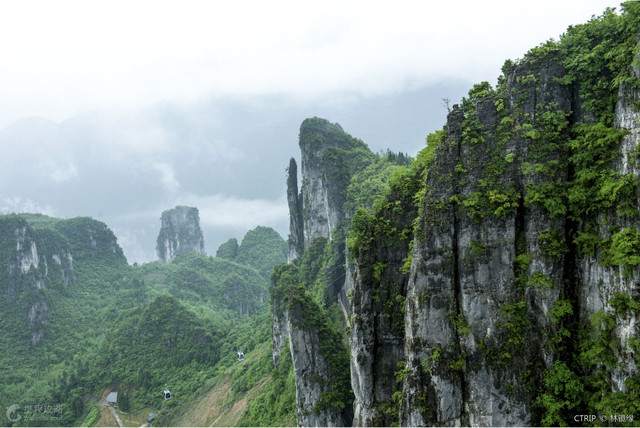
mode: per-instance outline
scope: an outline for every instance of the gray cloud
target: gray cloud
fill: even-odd
[[[274,227],[286,238],[285,168],[291,156],[298,156],[298,128],[304,118],[317,115],[341,124],[346,131],[368,143],[374,151],[388,149],[414,154],[423,146],[426,135],[444,124],[446,112],[440,101],[445,97],[457,102],[475,81],[495,81],[504,59],[521,57],[529,48],[561,33],[569,24],[582,22],[616,3],[606,0],[554,2],[546,0],[520,8],[506,2],[395,2],[392,8],[388,3],[328,1],[319,9],[297,1],[253,2],[191,2],[176,4],[152,2],[115,2],[106,6],[92,2],[13,2],[0,4],[0,38],[13,42],[0,44],[0,80],[0,212],[27,211],[67,217],[86,215],[102,220],[115,230],[130,262],[153,260],[161,211],[182,203],[200,208],[207,251],[213,255],[218,245],[231,237],[241,238],[247,230],[261,224]]]
[[[247,230],[262,225],[273,227],[286,238],[288,231],[288,216],[285,195],[285,169],[291,156],[298,157],[298,128],[306,117],[318,115],[340,123],[347,131],[369,143],[374,151],[389,148],[414,154],[422,147],[427,133],[442,126],[446,112],[440,101],[442,97],[459,98],[469,87],[469,82],[443,82],[434,87],[414,88],[410,91],[389,96],[367,97],[354,93],[328,98],[322,102],[303,102],[284,96],[269,96],[234,99],[219,97],[186,104],[164,102],[137,109],[118,111],[94,111],[73,117],[59,124],[36,118],[23,119],[0,131],[0,211],[5,212],[38,212],[65,217],[87,215],[106,222],[117,234],[130,262],[153,260],[161,212],[178,204],[197,206],[200,210],[207,251],[214,255],[217,246],[231,237],[241,238]]]
[[[0,44],[3,66],[0,70],[0,100],[12,100],[0,103],[0,125],[5,125],[22,116],[41,116],[60,121],[86,110],[140,106],[163,100],[197,101],[211,94],[239,97],[284,94],[302,99],[323,99],[329,93],[355,92],[365,96],[384,95],[399,91],[411,80],[426,85],[448,78],[476,81],[493,79],[504,59],[521,57],[526,50],[562,33],[568,25],[583,22],[618,2],[610,0],[542,0],[522,6],[504,0],[441,2],[408,1],[386,2],[326,0],[321,7],[292,0],[216,2],[207,1],[173,2],[138,1],[134,3],[115,0],[108,5],[93,2],[32,0],[28,2],[3,2],[0,6],[0,39],[10,42]]]

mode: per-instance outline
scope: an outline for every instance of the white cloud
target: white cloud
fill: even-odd
[[[174,193],[180,188],[180,184],[177,179],[174,170],[172,166],[165,162],[158,162],[153,164],[154,169],[160,172],[161,177],[161,181],[168,192]]]
[[[129,262],[131,263],[139,261],[143,262],[148,261],[152,261],[154,258],[154,254],[144,249],[142,244],[139,241],[138,237],[141,232],[144,234],[144,229],[140,230],[141,229],[132,230],[125,227],[110,227],[116,236],[118,243],[123,250]]]
[[[219,194],[203,196],[191,195],[180,198],[176,201],[176,205],[186,205],[198,207],[200,213],[201,225],[219,228],[229,228],[247,230],[259,225],[272,226],[283,221],[283,219],[288,220],[288,209],[286,201],[283,197],[277,200],[257,199],[245,199]]]
[[[115,220],[118,222],[153,221],[159,218],[163,211],[179,205],[184,205],[198,208],[202,227],[230,228],[245,230],[261,225],[269,226],[277,223],[288,222],[288,206],[284,195],[277,200],[261,199],[248,199],[222,194],[200,195],[188,194],[178,196],[163,205],[141,211],[123,214]]]
[[[526,50],[564,31],[568,25],[580,23],[618,3],[611,0],[574,0],[562,2],[543,0],[521,6],[503,0],[443,2],[404,1],[386,2],[327,0],[320,5],[297,1],[169,1],[105,2],[28,0],[20,2],[5,2],[0,5],[0,38],[8,42],[0,45],[3,66],[0,71],[0,124],[6,124],[20,116],[38,114],[58,121],[85,109],[141,105],[164,99],[197,99],[210,94],[245,95],[284,93],[301,98],[318,97],[347,90],[365,94],[378,94],[396,90],[414,82],[431,82],[450,77],[474,81],[495,79],[503,60],[522,56]]]

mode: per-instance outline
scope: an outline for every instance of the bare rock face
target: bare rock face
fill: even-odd
[[[297,164],[294,158],[291,158],[288,169],[287,188],[287,195],[290,219],[290,232],[288,242],[288,263],[292,262],[300,256],[304,250],[304,228],[303,217],[302,198],[298,191],[297,174]]]
[[[289,339],[290,332],[289,331],[289,315],[287,306],[284,303],[281,298],[272,299],[271,311],[272,313],[272,358],[275,367],[278,367],[282,351]]]
[[[411,239],[412,220],[417,214],[417,208],[412,198],[420,184],[420,179],[415,177],[414,185],[401,191],[390,191],[385,198],[384,208],[374,214],[377,222],[386,224],[384,231],[372,229],[365,239],[370,244],[353,247],[353,283],[350,293],[350,361],[352,388],[355,395],[353,426],[392,426],[398,422],[398,395],[402,387],[402,379],[394,374],[401,369],[405,361],[405,341],[404,308],[409,276],[405,271],[405,257],[409,250]]]
[[[38,345],[44,337],[48,320],[49,305],[46,298],[45,290],[52,288],[64,288],[74,281],[73,260],[69,246],[60,234],[47,230],[33,230],[25,220],[17,216],[3,216],[0,220],[0,245],[4,250],[4,259],[0,261],[0,268],[4,271],[1,275],[3,299],[12,312],[11,316],[19,315],[30,335],[31,345]]]
[[[331,370],[330,363],[321,348],[321,340],[316,329],[305,327],[305,320],[310,316],[309,311],[313,309],[308,307],[303,303],[298,301],[287,312],[287,323],[289,327],[289,338],[296,385],[297,419],[298,426],[343,426],[350,425],[351,419],[351,410],[346,408],[346,412],[339,412],[332,408],[332,403],[321,403],[323,394],[329,390],[328,386],[330,382]]]
[[[331,232],[343,218],[342,205],[344,201],[341,195],[346,184],[332,178],[332,174],[339,165],[335,164],[330,157],[333,149],[346,149],[351,147],[351,137],[343,131],[340,126],[318,118],[311,118],[304,121],[301,126],[299,143],[301,151],[302,173],[302,204],[304,227],[304,245],[306,249],[315,237],[325,237],[330,239]]]
[[[435,425],[525,426],[537,423],[535,403],[538,391],[544,390],[544,373],[553,371],[557,364],[571,364],[569,351],[578,347],[577,325],[588,329],[596,314],[610,321],[608,334],[620,344],[613,352],[617,363],[603,369],[613,391],[627,391],[623,381],[638,373],[631,345],[640,335],[636,314],[621,303],[640,295],[638,268],[624,269],[624,251],[617,262],[609,260],[617,233],[639,234],[637,187],[633,207],[620,215],[620,208],[601,208],[593,214],[582,212],[561,196],[565,186],[575,186],[574,175],[580,164],[574,159],[568,161],[567,143],[573,123],[588,123],[590,117],[579,115],[584,109],[570,87],[561,83],[564,71],[552,54],[541,61],[524,62],[511,69],[505,97],[473,97],[472,91],[461,107],[455,106],[447,119],[446,136],[427,175],[423,213],[416,238],[406,300],[405,372],[401,423],[412,426]],[[639,94],[622,86],[616,112],[616,127],[631,130],[616,148],[618,154],[607,166],[622,179],[630,173],[638,183],[638,159],[631,157],[638,142],[638,112],[631,107]],[[591,255],[575,246],[587,233],[599,242]]]
[[[640,322],[637,311],[625,309],[625,300],[631,302],[640,297],[640,270],[638,265],[632,267],[624,264],[606,266],[601,263],[604,251],[600,250],[579,260],[577,266],[577,272],[581,280],[582,286],[577,294],[581,319],[588,323],[596,314],[601,314],[603,320],[608,319],[612,321],[610,329],[611,341],[620,344],[614,348],[616,365],[607,369],[612,391],[629,392],[625,380],[640,373],[637,362],[638,357],[633,346],[640,338]],[[626,83],[620,86],[616,108],[615,127],[628,131],[619,144],[617,156],[612,160],[612,168],[621,178],[632,177],[637,183],[640,176],[640,163],[638,159],[638,149],[640,145],[640,112],[637,107],[640,97],[640,90],[630,88]],[[640,219],[615,209],[614,212],[602,213],[597,216],[595,233],[601,242],[610,242],[615,246],[616,236],[635,236],[636,248],[627,248],[626,257],[640,254]],[[636,192],[635,204],[630,205],[631,212],[640,212],[640,192]],[[634,67],[634,76],[640,79],[640,72]]]
[[[331,330],[327,323],[327,314],[308,294],[303,286],[298,284],[298,269],[293,264],[277,266],[272,277],[272,337],[274,366],[278,364],[283,350],[288,342],[292,359],[295,382],[298,426],[350,426],[353,419],[353,413],[351,405],[353,398],[349,390],[348,359],[345,345],[339,333]]]
[[[413,210],[413,201],[385,200],[390,212],[368,211],[351,237],[375,231],[358,241],[362,248],[340,248],[331,235],[336,225],[352,219],[339,208],[345,203],[343,158],[337,155],[345,146],[338,127],[320,119],[308,119],[301,128],[302,192],[290,184],[288,193],[292,218],[290,251],[300,242],[294,224],[302,200],[304,249],[309,249],[317,237],[333,240],[336,257],[335,275],[348,276],[335,290],[325,287],[327,302],[341,302],[349,323],[350,371],[354,402],[354,426],[521,426],[567,423],[570,414],[580,406],[596,409],[614,405],[628,409],[637,406],[640,330],[640,95],[638,66],[629,59],[633,77],[611,79],[606,70],[584,72],[583,64],[552,43],[532,50],[522,61],[506,64],[497,91],[485,82],[475,86],[459,106],[454,106],[438,139],[439,145],[421,181],[425,188],[415,197],[421,206]],[[327,373],[326,359],[317,358],[318,330],[306,325],[303,306],[274,302],[274,362],[288,337],[294,365],[300,424],[335,424],[338,419],[309,417],[322,392],[309,378],[310,372]],[[413,243],[401,242],[399,230],[413,230]],[[576,383],[574,392],[561,391],[567,379]],[[617,99],[609,83],[620,82]],[[407,219],[394,218],[394,208],[405,214]],[[629,12],[637,24],[640,8]],[[634,32],[624,43],[637,39]]]
[[[351,267],[346,267],[345,239],[343,235],[337,238],[331,235],[341,227],[341,223],[345,218],[343,207],[345,201],[344,194],[351,174],[346,157],[350,150],[365,145],[344,132],[340,126],[319,118],[305,119],[300,128],[299,143],[301,154],[301,191],[298,191],[297,164],[292,158],[288,168],[287,191],[290,219],[288,262],[293,264],[318,240],[333,246],[334,258],[324,275],[326,305],[338,303],[346,318],[350,308],[347,293],[353,286]],[[329,330],[321,320],[311,324],[309,319],[318,315],[320,309],[316,304],[302,298],[292,302],[291,295],[305,296],[305,290],[286,292],[287,298],[272,296],[272,327],[273,361],[277,365],[283,348],[288,340],[294,369],[298,412],[298,426],[342,426],[351,425],[353,418],[352,406],[353,396],[348,388],[349,376],[347,353],[343,337],[330,337]],[[328,397],[341,397],[334,403],[329,402]],[[335,352],[326,352],[326,346],[334,347]]]
[[[161,219],[161,228],[157,240],[157,244],[156,248],[159,259],[165,263],[169,263],[178,255],[190,251],[205,254],[204,240],[200,226],[199,213],[197,208],[182,206],[178,206],[174,208],[163,212]]]

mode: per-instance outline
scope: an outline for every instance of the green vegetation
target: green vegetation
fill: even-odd
[[[533,120],[522,110],[527,100],[527,92],[522,90],[512,112],[518,123],[512,130],[529,141],[529,162],[522,163],[521,170],[529,179],[524,196],[525,206],[546,211],[550,218],[567,218],[567,235],[557,230],[540,231],[537,238],[543,255],[549,263],[573,257],[591,257],[604,267],[620,267],[624,281],[636,272],[640,259],[640,233],[636,227],[640,214],[637,209],[638,181],[636,175],[620,173],[615,161],[621,157],[620,143],[628,132],[614,127],[613,119],[621,85],[625,91],[639,88],[639,82],[630,72],[630,63],[637,53],[637,34],[640,27],[640,5],[635,2],[626,2],[620,15],[609,9],[586,24],[570,27],[558,42],[551,41],[531,50],[521,62],[506,62],[499,92],[503,91],[510,75],[532,65],[555,62],[563,66],[563,76],[553,79],[562,86],[578,91],[580,102],[573,112],[563,111],[554,104],[538,105]],[[614,330],[620,323],[608,309],[594,314],[591,325],[578,325],[573,278],[565,279],[565,296],[556,302],[548,314],[554,323],[548,346],[558,353],[558,360],[546,372],[535,403],[542,413],[541,423],[545,425],[570,425],[574,423],[573,416],[578,410],[595,414],[632,414],[640,408],[637,391],[637,376],[628,377],[623,391],[612,392],[611,381],[612,372],[620,369],[617,356],[632,351],[635,338],[624,344],[615,339]],[[529,272],[529,266],[535,254],[520,253],[514,264],[519,286],[550,288],[553,280],[536,272]],[[637,309],[637,302],[628,295],[616,292],[608,305],[619,317],[625,317]],[[540,73],[517,77],[522,88],[535,86],[539,92]]]
[[[276,231],[267,227],[259,226],[256,228],[246,233],[238,249],[236,261],[241,264],[255,268],[262,276],[269,280],[274,266],[287,259],[287,244]]]
[[[241,350],[249,355],[253,349],[268,343],[268,296],[269,282],[264,273],[285,260],[284,240],[271,229],[258,227],[243,240],[242,253],[251,258],[251,265],[194,253],[184,253],[167,265],[156,262],[133,267],[127,264],[114,235],[103,223],[87,218],[63,220],[39,215],[0,215],[0,279],[6,299],[0,301],[0,320],[3,326],[1,363],[0,406],[20,405],[21,421],[10,422],[2,412],[2,424],[25,425],[93,425],[100,417],[97,400],[107,388],[119,391],[120,410],[148,407],[159,411],[158,421],[171,421],[182,406],[197,398],[201,391],[215,376],[236,363],[235,352]],[[161,394],[166,383],[174,398],[165,402]],[[55,408],[57,413],[43,413],[47,407]],[[270,368],[261,367],[265,375],[270,375]],[[278,419],[273,415],[271,425],[278,425]],[[261,326],[262,334],[255,335],[257,325]],[[36,314],[32,323],[27,315]],[[283,412],[277,415],[290,421]],[[285,387],[293,390],[290,381]]]
[[[216,253],[216,257],[225,259],[233,261],[237,259],[239,246],[236,238],[231,238],[226,242],[220,245]]]
[[[307,330],[310,337],[317,337],[320,350],[320,355],[326,362],[328,366],[328,372],[326,378],[318,377],[315,381],[323,384],[323,391],[312,409],[315,413],[325,410],[339,413],[352,404],[353,396],[350,386],[349,358],[347,348],[342,336],[339,326],[334,323],[335,318],[330,315],[331,308],[325,308],[324,299],[314,298],[313,293],[305,287],[302,267],[306,266],[303,258],[300,269],[293,265],[280,265],[275,268],[272,279],[274,285],[272,291],[272,299],[281,302],[292,314],[293,323],[292,328]],[[316,270],[316,274],[311,277],[313,284],[319,284],[315,277],[320,274],[320,270]],[[315,242],[324,242],[319,239]],[[309,281],[308,273],[305,275]]]
[[[625,275],[630,275],[635,267],[640,264],[640,231],[634,227],[629,227],[612,234],[608,247],[603,255],[602,265],[623,266]]]
[[[438,214],[451,211],[454,229],[471,224],[484,227],[464,247],[442,253],[457,280],[474,261],[492,258],[492,246],[478,238],[493,224],[508,224],[515,234],[502,238],[511,249],[512,288],[497,296],[485,296],[499,306],[490,335],[480,341],[457,300],[447,319],[457,342],[444,348],[426,343],[420,376],[445,375],[456,379],[478,369],[479,353],[487,359],[486,368],[500,375],[516,369],[523,388],[503,387],[534,404],[535,424],[572,425],[574,413],[640,415],[640,376],[629,374],[640,365],[640,340],[633,334],[622,337],[620,329],[640,316],[640,300],[632,292],[640,264],[639,187],[637,171],[639,150],[625,158],[633,168],[620,168],[620,143],[628,134],[613,123],[618,96],[640,88],[628,66],[637,67],[637,36],[640,29],[640,3],[627,2],[619,15],[610,9],[586,24],[572,27],[557,41],[549,41],[529,51],[521,61],[507,61],[495,89],[486,81],[473,86],[454,112],[456,122],[427,136],[426,145],[413,160],[403,153],[372,152],[362,141],[345,133],[340,126],[318,118],[305,119],[300,129],[300,146],[306,153],[317,152],[331,205],[340,208],[344,218],[327,237],[314,237],[294,264],[286,264],[287,244],[274,230],[260,226],[246,233],[240,244],[234,237],[219,247],[215,257],[190,252],[178,255],[172,262],[129,266],[112,232],[102,223],[89,218],[61,219],[31,214],[0,216],[0,325],[0,409],[19,403],[23,419],[12,422],[0,411],[1,425],[50,425],[35,406],[57,406],[60,425],[93,425],[100,422],[100,400],[108,390],[120,390],[120,410],[155,409],[158,424],[183,424],[197,399],[223,389],[227,407],[251,398],[236,421],[240,426],[289,425],[296,423],[296,397],[290,345],[286,342],[275,367],[270,350],[272,316],[279,319],[287,309],[294,328],[316,343],[328,372],[310,379],[324,389],[311,412],[345,412],[353,406],[347,338],[350,327],[363,324],[366,318],[355,311],[344,321],[337,289],[350,266],[357,266],[359,278],[372,291],[364,297],[354,290],[348,298],[361,303],[396,337],[404,337],[406,296],[415,244],[433,232],[424,225],[450,226]],[[597,264],[627,288],[600,287],[601,308],[587,325],[581,317],[589,310],[578,306],[581,263]],[[402,382],[411,374],[406,361],[393,361],[396,373],[384,373],[393,390],[391,400],[374,403],[381,421],[397,423],[403,398]],[[523,223],[541,219],[545,230],[528,231]],[[423,393],[412,401],[427,415],[427,396]],[[478,355],[466,355],[468,343],[477,343]],[[563,270],[559,278],[539,265]],[[418,305],[430,300],[426,293],[415,297]],[[172,400],[163,400],[162,389],[171,389]],[[238,362],[235,352],[244,351],[246,359]],[[452,161],[436,162],[436,152]],[[544,351],[545,361],[530,360]],[[435,184],[448,190],[436,194]],[[467,252],[460,262],[457,251]],[[468,284],[480,288],[494,284]]]

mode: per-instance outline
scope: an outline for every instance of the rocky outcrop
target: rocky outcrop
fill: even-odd
[[[290,220],[290,232],[288,240],[288,261],[289,263],[300,257],[304,249],[304,239],[302,197],[298,192],[297,173],[297,164],[294,158],[291,158],[288,169],[287,188],[287,196]]]
[[[328,393],[331,389],[332,368],[326,353],[321,348],[321,339],[317,331],[313,326],[305,327],[305,322],[310,316],[310,308],[300,301],[296,301],[287,312],[287,323],[289,327],[289,339],[296,385],[297,417],[298,426],[349,426],[352,418],[351,408],[347,408],[341,411],[335,408]]]
[[[409,276],[405,271],[406,255],[409,251],[411,239],[412,220],[418,213],[412,197],[420,186],[420,177],[411,177],[415,185],[400,189],[394,187],[385,197],[383,208],[376,212],[368,224],[368,230],[355,232],[364,234],[363,238],[353,249],[353,287],[350,293],[350,362],[352,386],[355,395],[353,426],[391,426],[398,421],[398,395],[402,388],[401,379],[394,374],[401,370],[405,360],[404,345],[405,340],[404,309]]]
[[[283,349],[290,339],[289,324],[289,316],[288,309],[284,302],[282,297],[278,296],[277,298],[272,298],[271,304],[272,322],[272,358],[275,367],[278,367],[281,354]]]
[[[304,120],[300,128],[299,144],[301,152],[302,172],[302,185],[299,195],[297,181],[297,166],[294,159],[290,160],[287,190],[290,218],[289,253],[288,262],[293,261],[309,248],[314,238],[322,237],[331,240],[334,247],[334,259],[332,265],[327,267],[325,296],[327,303],[338,302],[346,315],[349,311],[347,292],[351,289],[353,272],[347,269],[344,232],[349,220],[350,213],[344,212],[345,195],[353,170],[352,159],[356,150],[363,150],[357,155],[368,154],[373,155],[365,145],[348,134],[337,124],[331,123],[326,120],[315,117]],[[337,231],[338,236],[332,236]]]
[[[34,230],[23,218],[11,215],[0,217],[0,247],[4,249],[0,263],[2,283],[4,294],[1,306],[5,306],[3,313],[8,318],[3,321],[3,326],[9,330],[16,328],[19,336],[26,326],[32,346],[39,344],[44,337],[48,321],[49,303],[47,302],[45,290],[50,289],[62,290],[74,281],[73,260],[70,248],[65,239],[57,232],[45,229]],[[21,318],[24,328],[12,323]]]
[[[311,118],[304,121],[301,126],[299,143],[301,151],[302,175],[302,186],[301,191],[302,199],[304,247],[307,248],[315,237],[322,237],[331,238],[331,231],[336,228],[344,216],[342,204],[344,200],[342,194],[349,181],[333,179],[344,160],[335,155],[337,150],[352,148],[352,137],[345,133],[340,126],[318,118]]]
[[[391,176],[384,198],[371,205],[358,199],[369,211],[360,210],[346,198],[358,190],[344,185],[356,175],[337,128],[315,117],[301,126],[303,235],[305,252],[299,266],[305,276],[313,267],[309,254],[320,257],[313,238],[322,237],[333,244],[331,264],[324,263],[325,303],[342,302],[349,323],[350,371],[354,402],[354,426],[512,426],[572,424],[574,415],[584,411],[629,413],[638,407],[637,389],[640,382],[640,156],[640,71],[632,57],[640,26],[640,5],[627,3],[619,16],[610,11],[582,27],[571,28],[561,42],[551,42],[532,49],[521,61],[506,63],[497,90],[485,82],[474,86],[461,104],[453,107],[446,124],[407,171]],[[305,377],[309,370],[323,370],[322,361],[312,362],[307,354],[315,351],[317,329],[294,324],[291,303],[274,318],[274,333],[289,334],[292,356],[300,362],[295,372],[301,410],[322,395]],[[348,249],[334,234],[350,222]],[[427,172],[420,179],[421,192],[413,188],[415,167]],[[297,209],[293,186],[289,186],[290,208]],[[302,424],[320,421],[300,419]]]
[[[590,211],[583,211],[573,194],[565,197],[564,188],[578,189],[580,162],[572,150],[589,150],[567,143],[572,125],[591,119],[576,112],[585,111],[569,86],[561,83],[565,72],[553,54],[512,67],[504,94],[491,95],[477,86],[460,108],[456,105],[447,120],[446,139],[437,151],[435,163],[428,171],[424,206],[414,250],[406,301],[406,366],[401,423],[408,425],[465,425],[522,426],[540,423],[534,402],[544,387],[544,373],[552,373],[558,363],[573,365],[571,354],[578,346],[577,326],[589,326],[599,310],[614,323],[608,333],[621,342],[614,352],[617,363],[605,368],[612,390],[625,391],[624,381],[637,373],[633,348],[625,344],[640,337],[635,311],[616,309],[615,296],[623,300],[638,296],[638,270],[609,260],[616,233],[638,234],[638,186],[633,186],[633,207],[620,216],[620,207],[610,209],[596,201],[588,201]],[[630,109],[636,95],[622,89],[616,114],[618,127],[628,126],[631,131],[615,149],[619,154],[608,166],[622,181],[627,173],[638,179],[637,162],[625,153],[638,143],[634,121],[624,120],[638,114]],[[599,243],[591,256],[575,246],[588,232]],[[616,133],[608,129],[597,132]]]
[[[616,237],[626,237],[626,250],[621,250],[619,259],[613,266],[602,263],[602,259],[607,256],[605,248],[585,257],[578,259],[576,267],[581,286],[578,291],[577,300],[581,320],[586,323],[590,322],[595,314],[602,314],[603,323],[608,319],[611,323],[609,327],[610,340],[620,345],[613,348],[616,365],[606,367],[607,375],[612,391],[629,392],[625,381],[640,373],[640,368],[637,362],[639,349],[634,345],[640,338],[640,323],[638,317],[640,313],[627,307],[628,303],[640,300],[640,265],[631,261],[632,255],[640,256],[640,221],[638,217],[616,207],[611,211],[597,215],[595,219],[596,227],[594,232],[600,242],[609,243],[612,247],[616,247]],[[640,101],[640,90],[631,88],[628,84],[622,84],[620,89],[616,106],[615,127],[629,131],[622,139],[616,150],[617,155],[611,162],[611,169],[618,175],[620,183],[630,176],[636,184],[640,177],[640,162],[638,156],[640,145],[640,111],[637,106]],[[635,197],[629,207],[631,211],[640,211],[640,193],[636,188]],[[640,73],[635,67],[632,74],[640,80]]]
[[[348,389],[348,359],[345,345],[339,333],[328,327],[326,312],[311,299],[304,287],[298,284],[298,269],[292,265],[283,265],[276,268],[272,277],[273,285],[272,294],[272,331],[273,357],[276,367],[287,340],[292,359],[296,391],[297,421],[298,426],[350,426],[353,418],[351,403],[353,398]]]
[[[350,310],[346,292],[353,286],[351,275],[346,266],[344,231],[344,195],[351,173],[347,160],[348,152],[359,144],[338,125],[319,118],[310,118],[301,124],[299,143],[301,152],[302,174],[301,192],[298,192],[297,163],[291,158],[288,169],[287,194],[290,217],[290,231],[288,243],[288,263],[314,264],[318,267],[323,264],[323,260],[310,260],[306,250],[314,252],[315,257],[322,256],[327,240],[331,241],[333,256],[330,264],[320,273],[315,270],[312,276],[321,275],[324,286],[324,304],[328,305],[339,302],[345,318]],[[277,366],[283,348],[288,340],[294,369],[298,410],[298,424],[302,426],[342,426],[351,424],[353,416],[351,405],[353,397],[348,390],[348,363],[346,346],[342,337],[330,337],[331,329],[324,326],[324,321],[310,322],[312,318],[317,318],[322,309],[312,302],[304,288],[300,289],[297,276],[290,281],[285,295],[272,294],[272,326],[273,362]],[[308,285],[319,278],[307,278]],[[331,402],[331,398],[342,397]],[[327,352],[327,346],[334,351]],[[282,283],[277,288],[282,289]]]
[[[200,226],[200,222],[198,209],[193,207],[179,206],[163,212],[161,219],[161,228],[157,240],[156,251],[160,260],[165,263],[169,263],[178,255],[190,251],[205,254],[204,240]]]

